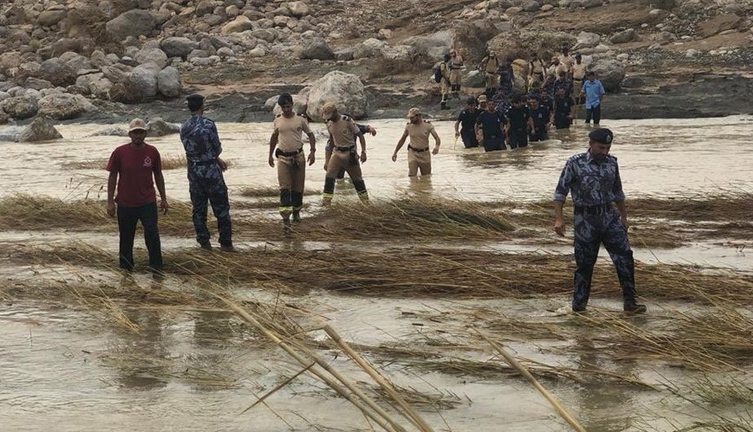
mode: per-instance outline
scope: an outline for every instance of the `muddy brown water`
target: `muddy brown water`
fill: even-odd
[[[0,306],[0,431],[249,431],[295,430],[346,431],[369,430],[368,423],[359,412],[320,383],[305,375],[244,414],[251,403],[302,368],[227,312],[184,308],[124,309],[125,315],[142,330],[137,334],[101,324],[101,315],[50,303],[5,299]],[[549,200],[565,159],[585,148],[587,129],[583,124],[526,149],[488,154],[454,143],[451,122],[435,122],[443,143],[431,178],[409,182],[404,149],[396,164],[389,159],[405,122],[401,119],[374,121],[378,136],[367,138],[369,159],[362,168],[372,199],[385,200],[414,195],[471,200]],[[749,140],[753,117],[740,116],[715,119],[604,121],[616,134],[613,152],[619,159],[627,196],[691,197],[747,192],[753,173],[753,156]],[[437,348],[446,358],[505,364],[488,349],[462,349],[476,310],[491,311],[515,320],[566,326],[578,325],[572,316],[550,312],[566,309],[567,298],[512,300],[375,299],[316,292],[305,297],[284,299],[324,317],[351,343],[371,346],[394,345]],[[435,430],[470,431],[560,431],[571,430],[528,383],[516,377],[427,371],[409,358],[371,357],[394,383],[437,398],[441,409],[419,403],[418,408]],[[18,192],[69,199],[104,197],[105,171],[74,168],[81,163],[106,160],[113,148],[125,138],[88,136],[103,127],[95,125],[60,125],[63,141],[37,144],[1,143],[4,165],[0,180],[0,196]],[[673,431],[721,416],[752,419],[751,407],[717,406],[705,411],[679,397],[626,385],[606,385],[597,379],[584,383],[556,379],[544,383],[589,431]],[[550,365],[585,369],[594,365],[656,385],[692,383],[702,375],[658,362],[635,359],[615,362],[601,352],[599,329],[584,326],[581,337],[571,340],[506,341],[511,354]],[[225,176],[232,193],[244,187],[275,187],[276,172],[266,165],[269,124],[219,124],[225,158],[234,164]],[[685,262],[752,270],[750,260],[737,246],[699,245],[664,251],[636,250],[637,259],[647,262]],[[0,244],[43,244],[81,241],[116,252],[115,236],[69,234],[59,231],[47,233],[0,232]],[[40,280],[76,279],[82,269],[48,266],[12,267],[2,264],[3,285]],[[155,291],[184,281],[155,281],[140,273],[131,278],[93,271],[89,276],[109,286],[126,288],[133,283]],[[168,196],[179,201],[189,199],[184,169],[165,171]],[[645,329],[661,326],[668,310],[688,307],[684,304],[650,304],[651,314],[632,323]],[[321,353],[332,365],[363,383],[369,379],[341,355],[326,350]],[[183,152],[176,135],[148,140],[166,156],[179,156]],[[307,187],[321,190],[324,176],[320,160],[307,171]],[[238,296],[259,301],[277,301],[272,294],[243,287]],[[488,244],[489,251],[541,251],[533,246]],[[192,239],[165,239],[165,247],[189,247]],[[619,309],[618,302],[599,299],[598,307],[607,311]],[[550,247],[543,252],[569,253],[569,239],[560,247]],[[327,248],[333,244],[300,242],[296,247]],[[354,202],[356,198],[349,190],[334,199]],[[319,198],[306,196],[311,209],[316,210]],[[392,245],[349,245],[353,250]],[[323,158],[323,141],[320,134],[317,157]],[[352,187],[347,181],[338,185],[339,190]],[[753,386],[747,371],[741,379]],[[581,348],[562,352],[561,346]],[[240,244],[243,249],[259,244]]]

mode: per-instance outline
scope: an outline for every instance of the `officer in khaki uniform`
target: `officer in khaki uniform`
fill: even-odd
[[[575,62],[572,67],[573,94],[575,97],[575,101],[577,105],[582,105],[582,100],[581,96],[583,80],[584,80],[587,72],[587,67],[582,61],[582,57],[580,53],[575,56]]]
[[[450,60],[448,64],[450,75],[450,80],[451,90],[454,96],[458,99],[461,85],[461,77],[462,79],[461,70],[464,65],[464,61],[462,57],[454,50],[450,50]]]
[[[275,157],[277,161],[277,169],[280,192],[280,206],[279,210],[286,228],[290,227],[290,216],[293,215],[293,221],[299,221],[302,205],[305,177],[305,168],[307,159],[310,166],[315,163],[315,137],[305,117],[296,115],[293,110],[293,100],[291,94],[283,93],[278,97],[278,102],[283,112],[275,118],[269,145],[269,165],[275,168]],[[304,154],[302,136],[303,132],[309,137],[310,151],[308,158]]]
[[[573,57],[569,53],[569,48],[563,46],[562,50],[562,54],[558,57],[561,65],[563,65],[568,76],[568,77],[572,77],[572,68],[575,61]],[[557,74],[559,76],[560,69]]]
[[[326,102],[322,108],[322,116],[325,121],[333,146],[333,151],[327,165],[323,197],[323,205],[329,205],[334,195],[335,182],[339,171],[343,168],[349,175],[360,199],[365,202],[369,201],[359,162],[363,163],[367,161],[365,139],[359,128],[349,116],[339,114],[334,102]],[[354,137],[358,138],[361,148],[360,158],[354,142]]]
[[[409,122],[406,126],[403,134],[398,143],[392,156],[393,163],[397,160],[397,156],[399,151],[405,143],[406,139],[410,136],[410,142],[408,146],[408,155],[409,177],[415,177],[420,169],[422,176],[431,174],[431,154],[438,154],[441,141],[433,125],[428,122],[423,120],[419,109],[415,107],[409,110],[408,115]],[[435,141],[435,145],[430,154],[429,136],[431,135]]]
[[[495,94],[499,83],[499,78],[497,74],[497,69],[499,66],[499,60],[495,54],[490,51],[481,61],[480,68],[485,74],[485,85],[487,98]]]
[[[539,88],[544,81],[547,68],[543,60],[539,58],[535,52],[531,54],[530,67],[529,89],[534,88]]]

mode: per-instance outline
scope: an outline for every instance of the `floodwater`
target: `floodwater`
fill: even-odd
[[[278,348],[270,345],[231,314],[220,311],[178,308],[124,309],[123,313],[141,329],[137,334],[102,325],[98,315],[43,302],[5,300],[0,306],[0,432],[53,430],[60,431],[349,431],[372,430],[362,414],[323,385],[304,374],[259,405],[244,413],[253,402],[304,368]],[[395,164],[389,158],[402,132],[404,120],[371,121],[378,131],[377,137],[367,137],[368,160],[362,168],[372,199],[393,199],[414,194],[468,200],[549,200],[565,159],[586,147],[587,128],[581,124],[566,133],[552,133],[552,140],[523,149],[489,154],[454,143],[451,122],[435,122],[442,140],[441,153],[433,158],[433,176],[409,182],[404,148]],[[686,198],[747,191],[753,174],[753,154],[749,138],[753,117],[736,116],[723,118],[680,120],[604,121],[616,136],[612,152],[619,158],[625,192],[629,197],[650,196]],[[348,342],[375,347],[393,344],[431,349],[451,359],[464,359],[505,365],[490,349],[461,349],[475,321],[472,312],[481,309],[519,320],[544,322],[553,326],[573,326],[573,316],[544,312],[565,306],[568,299],[492,300],[393,299],[349,297],[317,291],[308,296],[282,299],[327,320]],[[519,378],[454,374],[423,369],[407,358],[379,362],[379,369],[399,386],[434,396],[445,408],[417,405],[420,412],[437,431],[565,431],[570,429],[531,385]],[[19,192],[68,199],[105,198],[106,172],[81,166],[94,161],[103,165],[114,147],[127,141],[123,137],[89,136],[104,127],[95,125],[60,125],[63,141],[37,144],[0,143],[4,164],[0,179],[0,197]],[[751,416],[750,407],[718,407],[707,413],[685,400],[631,386],[553,380],[544,384],[589,431],[673,431],[721,416]],[[512,354],[554,366],[589,368],[594,364],[654,385],[695,380],[695,374],[665,365],[629,358],[614,365],[597,351],[599,330],[587,326],[576,340],[507,341]],[[276,187],[276,172],[266,164],[270,124],[218,124],[226,160],[233,164],[225,175],[232,194],[242,187]],[[750,260],[732,248],[702,245],[666,251],[635,250],[641,261],[699,262],[751,270]],[[2,268],[2,284],[23,280],[66,278],[68,269]],[[99,274],[92,276],[103,284],[128,288],[132,283],[156,291],[179,281]],[[75,241],[64,233],[10,233],[0,233],[0,245]],[[184,169],[165,171],[168,195],[175,200],[189,200]],[[320,354],[336,368],[360,383],[369,379],[341,354],[323,350]],[[665,311],[682,305],[650,305],[650,314],[633,323],[646,329],[662,325]],[[147,140],[158,147],[164,158],[183,154],[177,135]],[[322,189],[324,173],[321,159],[307,171],[307,188]],[[252,301],[281,301],[251,287],[238,293]],[[84,241],[116,251],[113,239],[94,236]],[[580,355],[566,354],[557,349],[562,344],[575,345]],[[566,254],[570,246],[565,242],[546,251]],[[604,310],[618,310],[619,303],[599,300]],[[193,242],[167,239],[166,244],[182,247]],[[324,141],[320,133],[317,156],[323,158]],[[350,192],[334,199],[357,200]],[[314,208],[319,198],[306,196]],[[491,251],[505,246],[487,245]]]

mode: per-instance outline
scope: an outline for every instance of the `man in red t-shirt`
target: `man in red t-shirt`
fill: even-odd
[[[119,229],[119,267],[131,272],[134,268],[133,245],[137,223],[141,220],[149,256],[149,269],[156,274],[161,273],[163,268],[160,239],[157,222],[158,216],[154,186],[155,182],[160,195],[160,208],[165,215],[169,209],[165,191],[164,179],[161,168],[161,159],[158,150],[144,141],[147,133],[145,121],[135,118],[129,125],[129,136],[132,142],[118,147],[113,151],[106,168],[109,173],[107,195],[107,215],[115,217],[117,204],[117,217]]]

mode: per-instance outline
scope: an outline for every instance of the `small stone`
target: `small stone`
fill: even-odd
[[[699,51],[695,49],[688,49],[686,52],[685,56],[688,58],[694,58],[698,56],[699,55]]]

